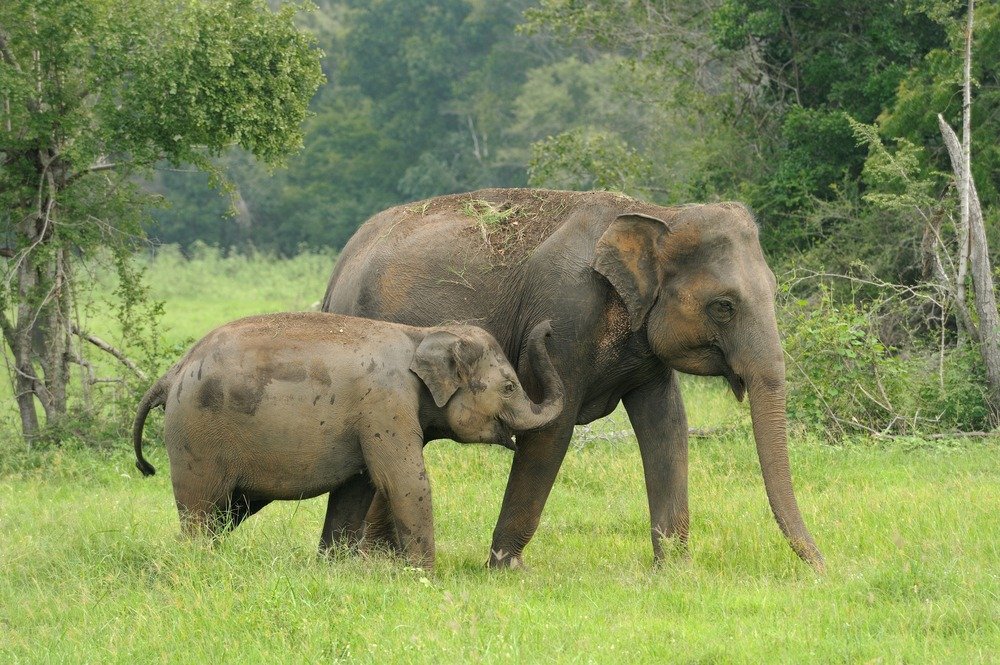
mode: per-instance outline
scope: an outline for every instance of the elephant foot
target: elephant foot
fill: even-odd
[[[317,550],[317,557],[323,560],[340,560],[349,558],[358,555],[360,550],[358,543],[340,541],[329,543],[321,542]]]
[[[661,533],[654,533],[653,542],[653,565],[658,568],[668,562],[676,561],[689,563],[691,559],[690,551],[688,545],[687,535],[675,533],[669,535]]]
[[[523,561],[523,557],[501,549],[498,550],[491,550],[491,554],[487,564],[488,568],[500,570],[527,570]]]

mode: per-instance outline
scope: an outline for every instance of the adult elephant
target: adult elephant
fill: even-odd
[[[673,538],[685,547],[688,535],[688,448],[686,420],[675,371],[725,377],[738,400],[748,390],[753,430],[767,494],[775,518],[795,552],[818,570],[824,561],[803,521],[793,491],[787,451],[784,360],[774,312],[776,281],[762,254],[756,225],[745,205],[730,203],[660,207],[612,193],[514,189],[489,189],[390,208],[367,221],[347,244],[331,277],[323,304],[323,310],[423,326],[463,320],[483,327],[497,338],[530,394],[537,398],[541,391],[529,369],[526,347],[528,332],[542,320],[552,319],[551,355],[565,386],[564,414],[544,428],[520,434],[488,561],[492,567],[513,567],[522,564],[522,551],[533,535],[576,425],[608,415],[623,401],[640,448],[649,505],[654,560],[663,558],[663,540]],[[357,510],[342,514],[328,513],[326,537],[358,538]],[[377,496],[366,518],[373,524],[385,524],[386,503]]]

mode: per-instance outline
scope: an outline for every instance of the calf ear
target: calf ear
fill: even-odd
[[[417,348],[409,368],[420,378],[430,391],[437,407],[443,407],[459,388],[468,383],[471,374],[470,359],[470,345],[457,335],[446,331],[434,331],[427,335]]]
[[[664,220],[638,213],[619,215],[612,223],[597,242],[593,268],[608,280],[625,303],[633,332],[641,328],[659,292],[662,269],[661,249],[669,228]]]

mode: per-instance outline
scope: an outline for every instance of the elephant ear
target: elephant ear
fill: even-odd
[[[432,332],[426,336],[417,348],[409,368],[420,378],[430,391],[437,408],[443,407],[460,387],[469,385],[472,374],[472,365],[476,358],[475,345],[450,332],[441,330]]]
[[[659,292],[662,272],[661,248],[669,229],[666,222],[658,218],[638,213],[631,213],[618,216],[597,242],[593,267],[610,282],[625,304],[633,331],[640,330]]]

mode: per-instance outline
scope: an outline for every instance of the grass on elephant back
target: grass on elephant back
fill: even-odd
[[[213,547],[179,540],[164,450],[157,441],[148,448],[161,473],[147,480],[138,476],[126,441],[110,455],[72,447],[42,452],[44,463],[9,466],[0,480],[0,625],[0,662],[97,660],[110,662],[254,660],[284,662],[355,659],[384,662],[547,661],[644,662],[661,661],[780,662],[827,661],[990,662],[1000,641],[1000,518],[996,510],[1000,481],[995,442],[916,448],[908,452],[889,446],[834,447],[794,437],[791,452],[796,489],[807,521],[827,557],[830,572],[822,579],[793,557],[770,516],[743,406],[736,406],[720,381],[685,380],[692,427],[724,426],[725,430],[693,441],[691,452],[691,557],[671,557],[662,568],[651,568],[647,510],[638,451],[620,412],[593,428],[588,443],[571,447],[538,531],[526,553],[529,571],[496,574],[483,566],[511,455],[498,447],[434,443],[426,451],[434,492],[439,567],[431,575],[386,557],[317,559],[314,550],[325,506],[323,499],[271,505]]]

